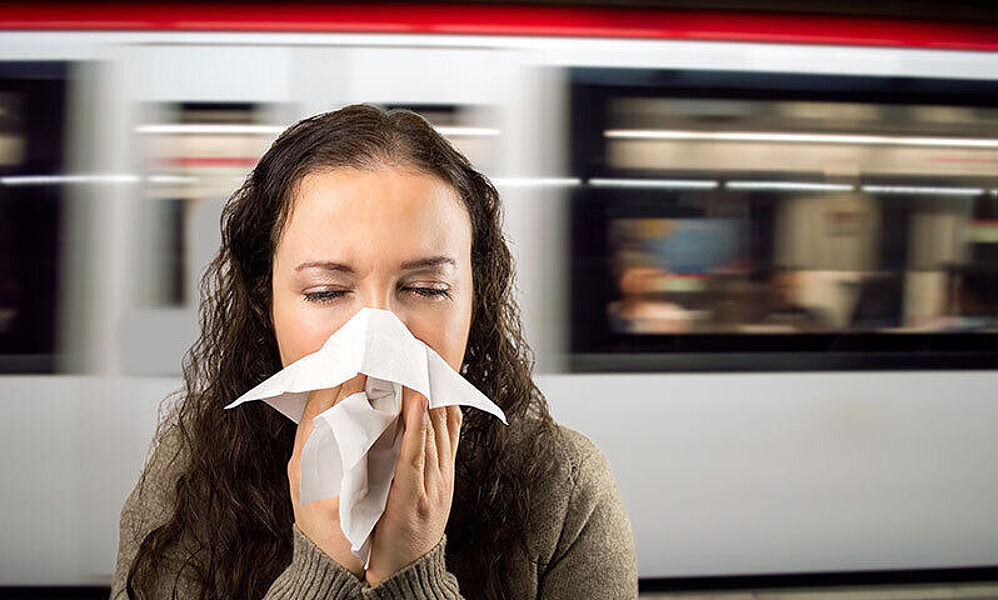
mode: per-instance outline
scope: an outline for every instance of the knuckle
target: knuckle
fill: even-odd
[[[447,501],[449,497],[449,487],[444,483],[440,483],[442,484],[437,485],[433,491],[434,499],[437,505],[444,505]]]
[[[440,484],[439,486],[441,490],[446,497],[449,497],[453,491],[454,487],[454,471],[452,466],[445,470],[444,470],[439,480]]]
[[[418,452],[411,457],[410,463],[413,468],[417,470],[423,470],[425,463],[425,458],[423,452]]]
[[[415,503],[415,514],[418,520],[423,521],[428,520],[433,511],[433,506],[429,499],[426,495],[420,494]]]

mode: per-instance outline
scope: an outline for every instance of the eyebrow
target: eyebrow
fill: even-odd
[[[310,268],[317,268],[329,271],[338,271],[350,273],[355,273],[355,269],[347,264],[328,261],[309,261],[298,265],[295,270],[297,272]]]
[[[424,269],[446,265],[449,265],[453,267],[457,266],[456,260],[449,256],[441,255],[437,256],[427,257],[403,262],[400,266],[402,270],[407,270]]]
[[[437,256],[426,257],[407,261],[400,264],[400,268],[407,271],[419,269],[425,269],[447,265],[455,267],[457,266],[456,260],[449,256],[441,255]],[[310,268],[316,268],[328,271],[351,273],[351,274],[356,272],[354,268],[347,264],[329,261],[308,261],[298,265],[295,270],[297,272]]]

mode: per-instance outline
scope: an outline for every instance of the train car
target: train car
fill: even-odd
[[[0,437],[2,453],[0,586],[107,585],[113,567],[119,508],[139,476],[161,407],[180,390],[181,356],[196,337],[199,275],[218,249],[220,207],[275,136],[299,118],[362,101],[419,112],[490,176],[504,197],[507,233],[517,261],[520,302],[540,384],[557,420],[592,437],[610,461],[634,528],[643,585],[690,579],[998,569],[998,370],[998,29],[990,25],[828,16],[581,7],[408,5],[166,5],[12,6],[0,15]]]

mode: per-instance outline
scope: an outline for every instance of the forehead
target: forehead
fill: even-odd
[[[277,252],[291,251],[295,254],[304,252],[342,255],[361,253],[365,249],[385,251],[393,251],[397,254],[415,254],[447,250],[458,253],[470,252],[471,234],[470,220],[456,189],[436,176],[402,168],[383,167],[375,170],[337,169],[309,174],[300,181],[292,201],[291,211]]]

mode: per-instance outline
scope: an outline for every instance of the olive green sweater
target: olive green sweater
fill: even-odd
[[[525,527],[526,547],[532,549],[532,556],[523,556],[511,585],[516,599],[628,599],[637,597],[637,575],[634,544],[630,523],[606,460],[594,444],[582,434],[559,425],[559,435],[552,439],[550,450],[560,464],[556,474],[533,494],[531,512],[538,517]],[[461,556],[447,556],[446,536],[433,550],[373,588],[328,557],[294,525],[287,533],[293,538],[293,558],[273,583],[265,597],[269,600],[316,599],[458,599],[475,586],[474,581],[460,581],[447,569],[445,559],[458,562]],[[127,499],[121,512],[119,544],[111,598],[125,598],[125,579],[132,559],[145,535],[168,518],[172,509],[172,493],[178,474],[175,462],[176,444],[168,433],[161,438],[145,467],[143,477]],[[156,597],[170,597],[176,572],[165,564],[160,566],[162,587]],[[195,590],[181,579],[177,598],[198,597]]]

